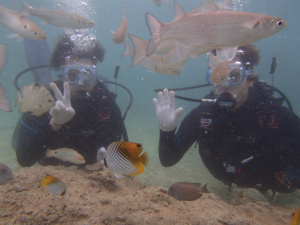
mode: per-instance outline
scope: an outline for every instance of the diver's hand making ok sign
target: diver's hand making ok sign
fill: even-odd
[[[158,95],[158,101],[155,97],[153,100],[154,105],[156,109],[156,114],[160,129],[164,131],[172,131],[176,129],[182,110],[181,106],[175,110],[175,93],[172,91],[168,92],[168,89],[164,89],[163,92],[159,92]]]
[[[75,112],[71,105],[70,98],[70,92],[69,83],[65,82],[64,83],[64,95],[62,95],[62,94],[58,88],[55,83],[51,83],[50,86],[53,91],[55,95],[57,100],[55,106],[51,108],[50,112],[52,116],[52,123],[57,126],[60,126],[71,120],[75,114]],[[50,123],[51,125],[51,120]]]

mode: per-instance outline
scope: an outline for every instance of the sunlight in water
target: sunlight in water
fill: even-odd
[[[93,20],[93,17],[96,13],[95,9],[91,6],[90,0],[55,0],[55,4],[57,4],[61,9],[66,11],[69,12],[73,12],[79,15],[89,19]],[[89,29],[81,29],[77,30],[71,29],[65,29],[65,33],[72,34],[71,39],[75,42],[76,48],[88,48],[90,44],[94,44],[95,43],[91,41],[96,38],[95,35],[95,30],[93,33],[93,29],[87,28]]]
[[[89,19],[92,19],[93,15],[97,14],[96,13],[96,12],[93,8],[90,2],[90,0],[55,0],[55,4],[57,4],[60,8],[69,12],[73,12]]]
[[[243,10],[243,6],[248,4],[250,1],[251,0],[234,0],[232,1],[234,5],[234,10],[237,11],[241,11]]]

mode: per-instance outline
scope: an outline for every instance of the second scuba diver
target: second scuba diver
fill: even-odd
[[[218,99],[218,104],[202,103],[186,115],[176,132],[182,108],[175,109],[175,93],[166,89],[158,93],[158,99],[153,100],[160,129],[159,152],[160,160],[163,166],[170,167],[178,162],[196,141],[199,147],[199,153],[203,162],[212,175],[230,187],[233,182],[239,187],[254,187],[263,192],[270,189],[279,192],[291,192],[300,187],[300,119],[290,110],[282,105],[283,101],[273,97],[273,90],[255,76],[252,68],[259,63],[259,53],[256,47],[252,45],[239,47],[236,57],[230,63],[231,70],[228,79],[223,84],[213,85],[211,93],[207,95],[204,99]],[[207,74],[208,81],[210,82],[211,69]]]

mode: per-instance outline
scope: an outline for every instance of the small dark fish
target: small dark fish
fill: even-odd
[[[14,176],[11,170],[8,166],[3,163],[0,162],[0,185],[2,185],[6,183],[8,181],[14,177]]]
[[[209,193],[209,192],[206,187],[208,185],[206,184],[201,187],[201,183],[192,183],[182,182],[178,182],[173,184],[168,188],[167,194],[181,201],[192,201],[197,199],[201,197],[202,195],[202,193]]]
[[[276,57],[272,57],[272,61],[271,65],[270,74],[274,74],[276,69],[277,64],[278,64],[277,58]]]

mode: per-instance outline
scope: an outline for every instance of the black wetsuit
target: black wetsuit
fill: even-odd
[[[44,165],[53,164],[58,164],[62,162],[54,158],[45,158],[46,149],[69,148],[76,150],[84,157],[87,164],[91,164],[96,162],[97,150],[101,147],[106,147],[112,142],[121,140],[124,136],[124,141],[128,141],[126,130],[122,117],[121,112],[114,99],[114,95],[106,87],[104,83],[98,82],[95,86],[90,97],[83,95],[79,95],[75,98],[71,97],[71,104],[75,111],[75,115],[70,121],[63,125],[59,131],[53,131],[49,123],[51,118],[50,113],[45,113],[40,116],[35,116],[30,113],[23,113],[17,126],[14,132],[12,144],[16,152],[18,163],[22,166],[31,166],[37,162],[39,162]],[[57,81],[57,84],[60,90],[63,91],[62,82]]]
[[[300,165],[300,120],[295,114],[285,107],[281,106],[282,101],[278,99],[273,98],[270,93],[263,93],[261,86],[265,86],[260,82],[256,82],[249,90],[249,96],[245,103],[235,112],[221,109],[215,104],[202,103],[185,117],[176,133],[174,131],[168,132],[160,131],[159,152],[160,160],[163,166],[171,166],[177,163],[194,143],[197,142],[199,146],[199,153],[203,162],[212,175],[226,184],[236,183],[239,187],[253,187],[258,184],[280,192],[283,185],[280,181],[282,173],[288,170],[290,166],[294,169],[299,169]],[[213,93],[211,93],[204,98],[214,99]]]

